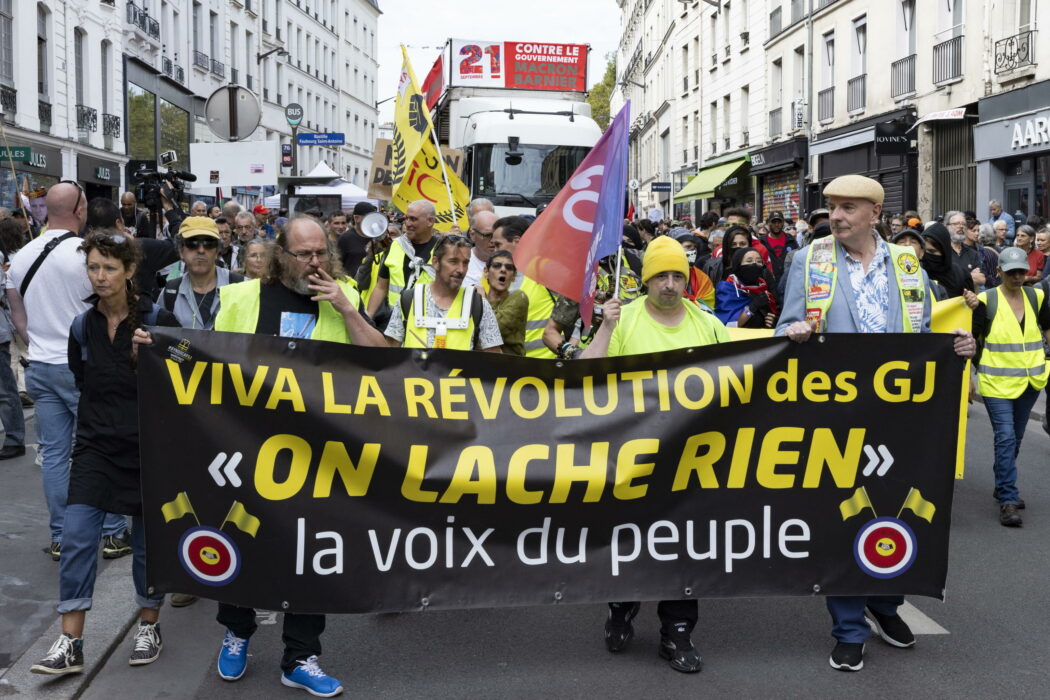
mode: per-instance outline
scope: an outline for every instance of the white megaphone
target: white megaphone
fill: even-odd
[[[388,218],[383,214],[379,212],[371,212],[363,217],[360,223],[359,228],[360,233],[369,238],[379,238],[386,234],[389,224]]]

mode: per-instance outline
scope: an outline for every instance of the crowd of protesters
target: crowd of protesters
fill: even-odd
[[[161,601],[146,590],[138,479],[135,359],[139,347],[152,341],[143,326],[169,325],[195,329],[276,335],[361,345],[489,351],[540,359],[569,359],[633,354],[728,341],[729,328],[758,329],[803,341],[813,332],[892,332],[907,314],[870,279],[884,274],[903,290],[907,282],[890,260],[911,255],[917,263],[907,279],[920,280],[918,330],[929,330],[930,301],[961,297],[973,313],[974,335],[985,343],[976,363],[978,382],[996,433],[995,496],[1003,526],[1020,526],[1016,455],[1032,403],[1047,382],[1042,340],[1050,326],[1050,232],[1037,217],[1015,222],[993,201],[986,216],[952,210],[924,223],[915,212],[884,216],[881,186],[860,178],[828,185],[828,206],[793,218],[775,210],[760,221],[747,207],[706,212],[697,221],[624,221],[621,251],[599,262],[594,316],[582,320],[578,302],[553,293],[518,271],[513,253],[536,217],[498,215],[490,201],[475,199],[468,208],[469,230],[439,234],[433,204],[417,200],[378,229],[364,227],[375,206],[363,201],[348,211],[296,213],[194,201],[185,213],[165,191],[162,217],[148,217],[129,191],[116,202],[88,199],[78,184],[64,181],[47,192],[47,220],[38,232],[10,211],[0,209],[0,253],[5,271],[6,303],[0,325],[0,416],[6,432],[0,460],[25,455],[23,406],[35,404],[45,498],[50,514],[49,555],[60,563],[62,634],[33,672],[60,675],[84,670],[83,619],[91,603],[98,547],[107,558],[131,554],[140,622],[129,663],[142,666],[158,659],[162,646],[158,618]],[[284,619],[282,683],[325,697],[343,688],[318,665],[324,616],[288,614]],[[862,664],[865,609],[884,639],[900,647],[915,643],[893,604],[828,601],[834,621],[853,624],[852,638],[839,637],[831,666],[857,671]],[[864,316],[852,326],[831,303],[820,318],[799,318],[814,250],[839,255]],[[699,671],[702,662],[689,636],[697,620],[695,601],[665,601],[660,605],[661,653],[679,672]],[[216,667],[220,677],[233,682],[245,673],[255,621],[251,609],[219,605],[218,620],[225,629]],[[638,603],[612,603],[605,633],[610,652],[627,647]],[[969,354],[972,337],[959,331],[956,352]],[[192,604],[193,595],[172,595],[174,606]]]

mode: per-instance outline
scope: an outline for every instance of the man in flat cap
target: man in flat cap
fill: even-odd
[[[877,181],[856,174],[834,178],[823,190],[830,213],[831,236],[817,239],[795,254],[786,280],[784,308],[775,333],[802,344],[814,333],[907,333],[930,332],[930,302],[926,277],[912,248],[885,243],[874,230],[882,210],[884,190]],[[867,615],[884,641],[897,648],[913,647],[916,638],[897,612],[904,596],[826,596],[826,603],[833,622],[832,633],[837,642],[830,657],[830,666],[843,671],[859,671],[863,666],[864,644],[871,632]],[[972,358],[976,348],[973,336],[968,331],[955,330],[954,351],[962,357]]]

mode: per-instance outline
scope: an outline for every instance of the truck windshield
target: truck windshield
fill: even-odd
[[[499,195],[518,195],[531,201],[532,206],[542,203],[548,203],[568,180],[590,150],[586,147],[573,146],[521,144],[516,151],[522,156],[508,156],[508,144],[479,144],[474,149],[472,195],[490,198],[497,204],[515,204],[513,196],[503,197]]]

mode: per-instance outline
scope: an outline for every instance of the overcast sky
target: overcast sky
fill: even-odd
[[[615,0],[443,0],[433,3],[416,0],[379,0],[381,11],[378,34],[379,68],[376,100],[383,100],[394,95],[401,63],[400,44],[405,44],[417,79],[422,82],[448,38],[501,41],[525,41],[590,44],[592,49],[588,66],[588,88],[601,79],[604,72],[606,54],[616,50],[619,32],[619,11]],[[379,123],[392,120],[394,104],[393,100],[380,105]]]

